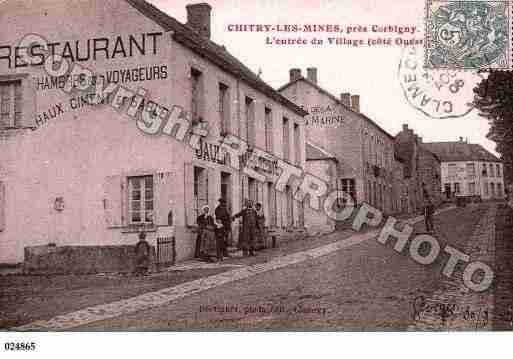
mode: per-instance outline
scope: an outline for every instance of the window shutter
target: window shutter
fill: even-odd
[[[23,104],[21,116],[20,125],[23,128],[36,128],[37,126],[35,121],[36,105],[36,95],[37,97],[35,86],[31,86],[31,81],[25,80],[22,83],[21,88],[22,104]]]
[[[192,226],[196,224],[195,212],[194,193],[194,168],[192,164],[185,164],[184,171],[184,198],[185,202],[184,203],[185,209],[186,223],[188,226]]]
[[[4,231],[5,229],[5,215],[6,203],[5,186],[4,182],[0,182],[0,231]]]
[[[155,218],[155,224],[162,226],[168,225],[168,216],[170,211],[173,211],[173,215],[176,209],[172,207],[173,186],[172,179],[172,175],[169,171],[164,173],[159,173],[155,175],[156,180],[155,183],[156,188],[155,189],[156,196],[155,200],[156,202],[155,211],[156,209]]]
[[[105,189],[105,200],[104,204],[106,219],[106,223],[108,228],[112,228],[121,227],[123,223],[123,211],[122,200],[124,192],[124,188],[121,176],[110,176],[106,178]]]

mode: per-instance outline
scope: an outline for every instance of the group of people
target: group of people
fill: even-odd
[[[243,256],[254,256],[258,240],[265,238],[265,217],[263,212],[262,205],[258,202],[254,207],[252,201],[248,199],[245,200],[244,207],[241,211],[232,216],[226,205],[226,201],[221,198],[214,212],[214,217],[210,213],[210,208],[203,205],[202,212],[197,218],[198,232],[195,251],[195,257],[200,259],[209,258],[208,252],[214,242],[215,243],[216,255],[218,261],[223,261],[225,257],[229,257],[228,249],[231,233],[231,223],[238,218],[242,218],[242,224],[239,241],[239,246],[243,252]]]

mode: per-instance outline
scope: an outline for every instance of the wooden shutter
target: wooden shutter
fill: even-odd
[[[168,225],[168,215],[171,210],[174,216],[176,209],[172,207],[173,192],[173,188],[172,173],[168,172],[163,173],[159,173],[155,175],[155,192],[156,196],[155,200],[156,204],[155,209],[155,224],[161,226]]]
[[[124,188],[123,181],[121,176],[110,176],[106,178],[105,187],[105,203],[104,201],[105,215],[106,223],[108,228],[112,228],[121,227],[124,221],[123,210],[123,202]]]
[[[5,186],[4,182],[0,182],[0,231],[4,231],[5,229],[5,221],[6,203]]]
[[[196,220],[194,192],[194,166],[191,164],[185,164],[184,171],[184,200],[186,223],[188,226],[192,226],[196,224]]]
[[[21,84],[22,108],[21,118],[20,125],[23,128],[36,128],[35,118],[36,108],[36,96],[37,96],[35,87],[31,85],[31,81],[27,80],[23,80]]]

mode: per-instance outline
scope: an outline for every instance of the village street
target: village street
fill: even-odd
[[[448,243],[470,256],[472,260],[480,260],[502,270],[496,274],[496,286],[478,295],[464,287],[459,266],[451,279],[441,275],[448,256],[441,255],[432,265],[424,266],[411,259],[406,250],[400,254],[393,250],[394,239],[383,245],[376,241],[376,230],[359,233],[344,231],[326,236],[288,243],[279,248],[259,252],[259,256],[250,259],[232,258],[222,267],[215,264],[204,266],[202,275],[193,276],[166,286],[174,276],[183,277],[185,272],[194,273],[195,269],[166,272],[157,286],[147,284],[152,278],[144,278],[134,291],[125,293],[117,287],[104,285],[103,301],[86,304],[86,300],[70,299],[61,301],[67,311],[43,311],[41,315],[15,322],[19,330],[246,330],[282,329],[397,330],[491,329],[495,327],[506,329],[510,326],[511,271],[504,270],[511,248],[503,229],[496,228],[497,220],[511,230],[509,206],[492,204],[478,204],[460,208],[451,208],[436,217],[435,224],[437,236],[442,248]],[[74,289],[87,298],[86,292],[99,293],[97,288]],[[54,308],[59,299],[45,298],[46,306]],[[423,222],[415,224],[415,233],[424,232]],[[441,308],[452,308],[450,315],[442,314]],[[27,303],[19,303],[25,313]],[[494,252],[501,246],[500,256]]]

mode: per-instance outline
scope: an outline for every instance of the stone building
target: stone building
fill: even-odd
[[[177,261],[193,256],[196,221],[199,209],[205,204],[214,209],[219,198],[226,198],[232,212],[240,210],[244,197],[263,203],[268,225],[280,233],[303,227],[304,215],[302,204],[293,199],[293,185],[287,185],[283,191],[276,191],[274,186],[278,170],[284,163],[302,170],[305,166],[305,112],[268,85],[226,50],[210,39],[210,7],[207,3],[187,6],[188,23],[184,25],[143,0],[32,0],[22,1],[8,0],[0,3],[0,125],[0,263],[14,263],[23,261],[24,247],[49,244],[90,246],[135,244],[138,231],[145,230],[151,243],[159,236],[176,236]],[[93,84],[84,92],[84,76],[74,73],[48,74],[43,65],[45,50],[51,55],[60,55],[72,69],[86,68],[93,72]],[[232,135],[246,141],[249,148],[233,153],[233,147],[220,144]],[[47,43],[19,43],[26,34],[39,34]],[[271,155],[255,155],[255,149],[266,151]],[[242,171],[243,167],[252,168],[254,176]],[[258,173],[265,175],[265,182],[256,179]],[[238,228],[234,225],[233,233],[236,240]],[[110,96],[99,96],[110,91]]]
[[[440,158],[427,147],[423,142],[422,137],[420,137],[411,129],[405,123],[401,132],[396,135],[395,140],[396,155],[404,162],[404,173],[405,177],[408,181],[409,192],[408,201],[408,212],[415,213],[422,211],[424,207],[427,194],[437,206],[442,201],[440,188],[441,184],[441,165]]]
[[[505,191],[503,167],[501,160],[478,144],[471,144],[461,138],[459,141],[451,142],[437,142],[424,144],[425,147],[439,156],[441,160],[441,190],[443,193],[444,199],[449,200],[456,196],[460,196],[485,200],[505,198]]]
[[[357,203],[367,202],[387,213],[391,212],[392,208],[393,165],[394,159],[394,137],[360,111],[360,96],[343,93],[338,98],[318,85],[318,73],[316,68],[307,68],[307,77],[303,76],[300,69],[290,69],[290,81],[279,89],[281,93],[293,102],[303,107],[309,114],[306,118],[306,136],[308,141],[321,147],[336,157],[339,167],[337,174],[338,188],[350,194]]]
[[[394,155],[393,169],[392,173],[393,177],[392,194],[391,213],[397,214],[400,213],[409,213],[410,211],[409,202],[410,204],[410,192],[409,179],[405,175],[405,168],[404,161],[396,155]]]

